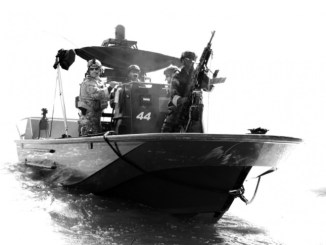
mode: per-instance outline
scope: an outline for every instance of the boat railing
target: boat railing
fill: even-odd
[[[19,137],[21,140],[25,139],[29,139],[52,138],[61,138],[64,133],[65,124],[63,118],[54,118],[48,120],[48,127],[41,129],[40,124],[42,117],[29,117],[21,120],[16,124],[16,128],[18,132]],[[78,126],[77,119],[67,119],[67,124],[69,128],[69,133],[71,137],[78,137]]]

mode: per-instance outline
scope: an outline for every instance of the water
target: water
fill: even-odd
[[[323,234],[326,229],[326,184],[323,178],[325,174],[324,159],[318,152],[315,144],[311,148],[309,144],[304,146],[298,151],[274,173],[268,175],[263,178],[256,198],[252,204],[246,206],[241,200],[236,199],[231,208],[218,223],[211,222],[210,217],[202,216],[186,219],[179,219],[144,206],[116,199],[100,197],[90,194],[70,191],[57,186],[50,186],[35,178],[31,169],[10,159],[1,160],[0,169],[0,189],[1,193],[0,212],[0,244],[54,244],[58,245],[73,244],[223,244],[320,244],[326,244],[326,239]],[[245,182],[246,196],[250,199],[255,186],[255,179]],[[15,152],[11,149],[10,156],[14,156]]]

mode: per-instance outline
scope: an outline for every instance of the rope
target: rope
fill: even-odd
[[[247,201],[246,203],[247,205],[252,203],[254,200],[256,196],[260,182],[261,178],[261,176],[259,176],[257,182],[255,190],[253,196],[250,201]]]
[[[115,143],[116,148],[113,147],[107,136],[110,132],[106,132],[103,137],[110,147],[118,157],[127,163],[134,167],[140,171],[144,174],[149,174],[157,178],[165,181],[169,181],[179,185],[190,187],[202,190],[211,191],[213,192],[226,194],[230,193],[229,191],[221,189],[211,188],[207,187],[203,187],[193,184],[189,183],[185,183],[181,181],[174,179],[172,179],[166,176],[162,176],[154,172],[149,172],[139,166],[122,155],[120,151],[116,142]]]
[[[122,155],[118,146],[116,142],[115,143],[115,147],[116,147],[115,149],[111,143],[110,144],[108,137],[107,139],[106,134],[104,134],[103,138],[118,157],[134,167],[138,170],[145,174],[148,173],[148,172],[143,169],[136,164],[132,162],[127,159]]]
[[[230,194],[236,197],[239,197],[242,201],[246,203],[247,205],[252,203],[254,200],[256,196],[258,189],[260,183],[261,177],[265,175],[273,172],[276,171],[276,168],[272,168],[268,170],[254,178],[258,178],[254,193],[250,201],[247,200],[244,195],[245,190],[243,186],[241,186],[241,188],[234,190],[229,191]]]
[[[211,91],[208,91],[207,100],[207,114],[206,112],[207,116],[206,127],[207,127],[206,132],[209,132],[209,121],[210,111],[209,113],[210,109],[210,97]],[[211,67],[213,58],[213,50],[211,53],[211,58],[209,59],[209,63],[208,67]],[[210,85],[210,81],[208,85],[209,87]],[[210,72],[210,69],[209,70]]]

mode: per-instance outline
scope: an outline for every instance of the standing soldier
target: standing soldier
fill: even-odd
[[[190,100],[189,100],[193,86],[192,76],[194,71],[194,63],[197,57],[194,52],[186,51],[182,53],[182,54],[180,59],[183,65],[180,72],[176,72],[172,78],[170,94],[170,100],[168,104],[168,113],[162,127],[162,132],[183,132],[184,128],[187,123],[188,113],[187,108],[191,107],[190,106]]]
[[[119,133],[119,127],[121,123],[122,116],[122,112],[124,105],[124,90],[123,86],[120,85],[122,84],[117,84],[112,90],[110,96],[110,105],[113,110],[113,114],[114,114],[113,118],[115,124],[116,132]],[[127,68],[126,79],[123,83],[140,82],[141,82],[140,78],[141,72],[141,70],[139,66],[135,64],[132,64]]]
[[[196,55],[194,52],[186,51],[182,53],[182,54],[180,59],[183,65],[180,72],[176,71],[172,79],[170,95],[171,95],[170,100],[168,104],[168,112],[163,124],[161,132],[182,132],[186,129],[189,117],[189,109],[191,105],[191,101],[190,100],[192,91],[195,85],[193,79],[192,79],[194,71],[194,63],[196,60]],[[203,132],[201,117],[200,119],[193,123],[189,131],[192,132]]]
[[[120,109],[122,101],[122,89],[121,84],[117,84],[112,90],[110,96],[110,105],[114,110],[115,118],[118,118],[120,114]],[[123,83],[134,82],[141,82],[140,77],[140,73],[141,71],[138,65],[130,65],[127,69],[126,77],[126,81]]]
[[[100,61],[93,59],[87,63],[88,68],[85,79],[83,81],[80,85],[80,91],[79,100],[77,106],[81,111],[79,121],[78,120],[79,128],[79,132],[80,136],[83,136],[91,134],[97,134],[102,132],[101,124],[101,120],[102,112],[108,105],[109,93],[112,87],[105,87],[99,77],[103,69]]]

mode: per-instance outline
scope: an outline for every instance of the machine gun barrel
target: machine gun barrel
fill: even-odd
[[[207,45],[204,49],[201,55],[199,63],[196,68],[195,73],[194,71],[195,88],[200,88],[201,82],[200,80],[199,82],[200,73],[205,73],[207,69],[207,64],[212,52],[211,48],[212,42],[212,40],[215,34],[215,29],[212,33],[211,37]]]
[[[211,42],[215,34],[215,29],[212,33],[211,39],[210,40],[208,44],[211,45]]]

